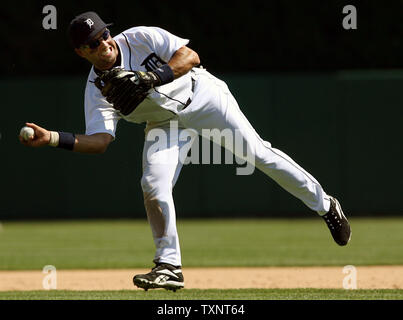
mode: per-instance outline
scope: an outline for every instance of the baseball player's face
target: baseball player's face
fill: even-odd
[[[98,69],[105,70],[109,69],[115,64],[118,53],[117,45],[110,35],[106,38],[105,29],[104,29],[95,36],[92,41],[96,44],[98,44],[98,46],[92,48],[89,46],[83,46],[75,50],[77,54],[86,59]]]

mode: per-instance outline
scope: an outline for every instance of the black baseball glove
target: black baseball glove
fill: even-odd
[[[95,80],[95,84],[109,103],[111,103],[115,109],[120,111],[124,115],[129,115],[147,96],[149,90],[155,86],[158,86],[161,82],[158,76],[153,72],[131,71],[124,70],[123,68],[117,67],[110,70],[102,71]]]

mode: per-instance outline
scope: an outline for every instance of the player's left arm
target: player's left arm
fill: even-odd
[[[145,72],[141,71],[128,71],[121,68],[114,68],[110,70],[103,71],[95,81],[95,84],[109,103],[113,104],[114,108],[126,115],[131,113],[134,107],[144,100],[148,93],[149,89],[169,83],[182,76],[195,66],[200,65],[200,60],[198,54],[193,50],[183,45],[173,54],[168,63],[152,71]]]
[[[183,46],[177,50],[169,61],[168,64],[171,68],[174,74],[175,79],[180,77],[185,74],[194,67],[200,64],[200,60],[198,54],[193,50],[186,46]]]

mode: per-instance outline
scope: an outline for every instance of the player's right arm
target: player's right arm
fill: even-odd
[[[110,142],[112,142],[114,138],[110,134],[106,133],[94,133],[96,134],[88,135],[76,134],[72,151],[76,152],[85,153],[93,153],[91,154],[103,153],[105,152]],[[26,141],[21,137],[19,137],[21,143],[27,146],[33,147],[37,147],[46,146],[50,144],[51,138],[51,131],[45,129],[33,123],[26,123],[26,126],[33,128],[35,133],[34,138]]]

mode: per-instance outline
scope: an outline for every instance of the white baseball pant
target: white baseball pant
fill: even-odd
[[[253,164],[287,191],[299,199],[311,209],[322,215],[328,211],[330,206],[329,197],[315,178],[303,169],[288,156],[279,150],[271,147],[270,143],[261,139],[239,108],[238,104],[225,83],[203,69],[194,68],[196,81],[192,101],[187,108],[178,113],[179,128],[177,132],[170,130],[169,123],[164,123],[151,130],[146,130],[146,139],[143,151],[143,174],[141,182],[144,195],[144,202],[149,222],[152,230],[156,251],[154,262],[167,263],[177,266],[181,266],[181,257],[179,239],[177,232],[175,207],[172,192],[187,154],[198,134],[203,136],[203,129],[212,129],[238,131],[249,150]],[[155,130],[165,134],[169,143],[165,145],[161,144],[156,149],[154,138]],[[183,134],[191,137],[191,142],[178,138]],[[244,153],[240,153],[232,150],[238,158],[245,158]]]

